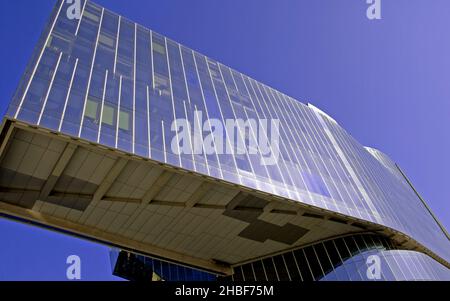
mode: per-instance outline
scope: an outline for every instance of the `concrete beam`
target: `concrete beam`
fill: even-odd
[[[213,185],[207,182],[204,182],[200,184],[200,185],[193,193],[185,203],[185,207],[190,208],[194,207],[196,203],[197,203],[209,192]]]
[[[118,158],[97,189],[94,194],[92,201],[100,201],[106,194],[117,178],[123,170],[127,164],[128,160],[124,158]]]
[[[57,181],[70,161],[73,155],[77,148],[76,144],[67,143],[67,144],[63,152],[59,158],[47,180],[43,186],[40,193],[39,198],[41,200],[45,200],[49,195],[55,186]]]
[[[167,171],[163,171],[157,179],[151,186],[147,192],[143,195],[142,202],[145,203],[149,203],[154,199],[156,198],[159,193],[164,187],[171,178],[173,174]]]
[[[5,123],[8,125],[5,136],[3,138],[0,142],[0,161],[4,153],[10,139],[12,135],[14,128],[11,124]]]
[[[179,262],[196,267],[224,275],[231,275],[232,271],[231,267],[217,264],[209,260],[195,257],[186,254],[147,243],[145,243],[114,233],[107,232],[93,227],[72,222],[68,220],[31,210],[0,202],[0,213],[6,214],[10,216],[25,219],[55,229],[67,231],[74,235],[93,240],[106,245],[119,246],[124,249],[134,252],[149,256],[155,256],[165,258],[170,261]]]

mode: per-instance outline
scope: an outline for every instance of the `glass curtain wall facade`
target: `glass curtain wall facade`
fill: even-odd
[[[224,281],[228,282],[257,281],[382,281],[428,281],[443,280],[450,281],[450,273],[447,268],[425,254],[418,252],[406,250],[402,250],[393,242],[387,238],[371,234],[358,234],[327,240],[272,256],[266,257],[243,264],[239,264],[233,267],[233,275],[225,277],[153,258],[122,251],[112,250],[111,255],[114,275],[133,281]],[[373,256],[377,256],[380,274],[368,270],[368,264],[376,264],[372,260]]]
[[[71,4],[59,0],[7,112],[8,117],[105,146],[281,197],[378,224],[405,233],[448,263],[450,259],[450,241],[411,187],[397,169],[387,165],[354,139],[330,117],[314,107],[301,102],[138,24],[109,11],[90,1],[81,1],[81,18],[69,19],[67,13]],[[219,150],[227,146],[247,145],[250,139],[267,135],[272,128],[255,128],[250,125],[242,132],[213,131],[212,118],[225,124],[227,120],[279,120],[279,157],[276,165],[262,165],[262,155],[245,149],[233,148],[234,154],[221,154]],[[178,133],[173,128],[179,119],[189,120],[193,134],[205,136],[205,132],[213,132],[214,138],[224,138],[224,145],[217,145],[214,139],[210,142],[215,152],[208,152],[203,148],[199,153],[189,154],[173,151],[172,143]],[[199,110],[202,115],[202,119],[194,118]],[[185,143],[194,144],[190,139]]]
[[[146,282],[155,281],[213,281],[217,279],[216,275],[214,274],[202,271],[170,262],[131,253],[126,251],[113,249],[110,253],[113,275],[132,281]]]
[[[447,268],[423,253],[405,250],[399,250],[390,240],[374,235],[354,235],[325,241],[309,246],[234,267],[234,275],[220,280],[235,281],[334,281],[338,280],[359,281],[405,281],[428,280],[450,280],[450,274]],[[380,274],[368,273],[368,266],[367,262],[372,263],[370,258],[375,255],[379,260]]]

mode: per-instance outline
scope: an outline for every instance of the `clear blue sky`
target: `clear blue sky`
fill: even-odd
[[[446,228],[450,230],[450,130],[450,0],[382,0],[382,20],[368,21],[365,12],[367,5],[365,0],[340,1],[332,0],[152,0],[96,0],[99,4],[186,45],[304,102],[310,102],[328,113],[335,119],[362,144],[380,149],[400,165]],[[112,279],[107,247],[5,220],[0,220],[0,279],[65,279],[65,257],[75,253],[82,258],[82,275],[84,279]],[[0,112],[4,112],[51,10],[54,0],[3,0],[0,12],[0,56],[2,60],[0,71]]]

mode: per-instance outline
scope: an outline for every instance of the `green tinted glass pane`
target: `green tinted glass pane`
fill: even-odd
[[[106,105],[105,104],[103,112],[102,121],[104,123],[112,126],[113,125],[114,113],[114,108],[110,106]]]
[[[107,36],[103,34],[102,33],[99,37],[99,43],[100,43],[104,44],[110,47],[114,47],[115,42],[112,38]]]
[[[165,47],[162,45],[158,43],[154,42],[153,45],[153,49],[157,52],[161,53],[161,54],[165,55]]]
[[[119,123],[119,127],[124,130],[129,130],[129,114],[128,112],[120,111]]]
[[[90,99],[88,99],[86,105],[85,116],[89,117],[93,119],[96,119],[98,104],[97,102],[93,101]]]
[[[99,22],[99,17],[93,14],[86,10],[83,12],[83,16],[95,22]]]

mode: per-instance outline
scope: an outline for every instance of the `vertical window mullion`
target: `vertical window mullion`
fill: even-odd
[[[136,132],[135,128],[136,126],[136,60],[137,48],[136,50],[137,42],[137,25],[138,24],[134,23],[134,40],[133,51],[134,49],[133,56],[133,102],[132,107],[133,105],[132,112],[132,151],[133,155],[135,152],[135,144],[136,140],[135,136]]]
[[[88,1],[89,0],[85,0],[82,8],[80,18],[79,18],[75,34],[75,36],[77,36],[83,16],[85,10],[86,4]],[[63,2],[65,1],[60,1]]]
[[[106,90],[108,78],[108,70],[106,70],[105,75],[104,85],[103,90],[102,101],[100,110],[99,127],[97,139],[97,143],[101,142],[100,141],[100,136],[102,127],[103,117],[104,104],[105,100]]]
[[[116,72],[117,60],[118,52],[118,48],[120,37],[120,32],[121,20],[121,16],[119,16],[118,21],[118,27],[116,37],[115,54],[114,65],[114,69],[113,73],[115,74]]]
[[[61,131],[61,129],[65,115],[68,102],[72,88],[73,83],[74,79],[77,70],[79,59],[78,61],[78,57],[75,62],[74,68],[72,73],[68,89],[65,100],[61,118],[59,123],[58,130],[59,131]]]
[[[178,155],[178,165],[182,168],[182,164],[181,155],[178,136],[178,132],[177,119],[175,106],[174,95],[174,91],[172,81],[171,66],[170,68],[169,50],[167,40],[168,39],[164,37],[165,48],[168,71],[168,75],[171,94],[171,101],[172,107],[173,121],[175,125],[176,130],[175,133]]]
[[[53,31],[55,25],[61,12],[61,11],[64,1],[61,1],[59,6],[58,11],[54,19],[50,29],[47,36],[44,44],[43,45],[36,63],[34,67],[31,75],[28,81],[27,85],[19,103],[18,107],[14,116],[16,120],[20,111],[31,84],[33,80],[38,67],[40,65],[41,59],[43,55],[47,45],[50,37]]]
[[[41,121],[42,116],[48,100],[48,98],[50,94],[56,74],[57,74],[60,63],[63,54],[64,53],[60,52],[56,65],[55,69],[53,73],[52,77],[43,102],[42,107],[40,111],[37,123],[39,125]]]
[[[81,121],[78,133],[78,137],[81,137],[81,132],[83,127],[87,102],[88,97],[91,83],[93,70],[95,62],[98,45],[98,42],[100,34],[102,22],[103,20],[104,8],[102,8],[102,11],[98,27],[98,30],[95,44],[93,58],[91,63],[86,92],[84,100],[83,108],[81,117]]]
[[[116,149],[118,146],[119,129],[120,119],[121,104],[122,84],[122,75],[120,75],[119,80],[119,87],[118,102],[117,117],[116,128],[115,147]]]

